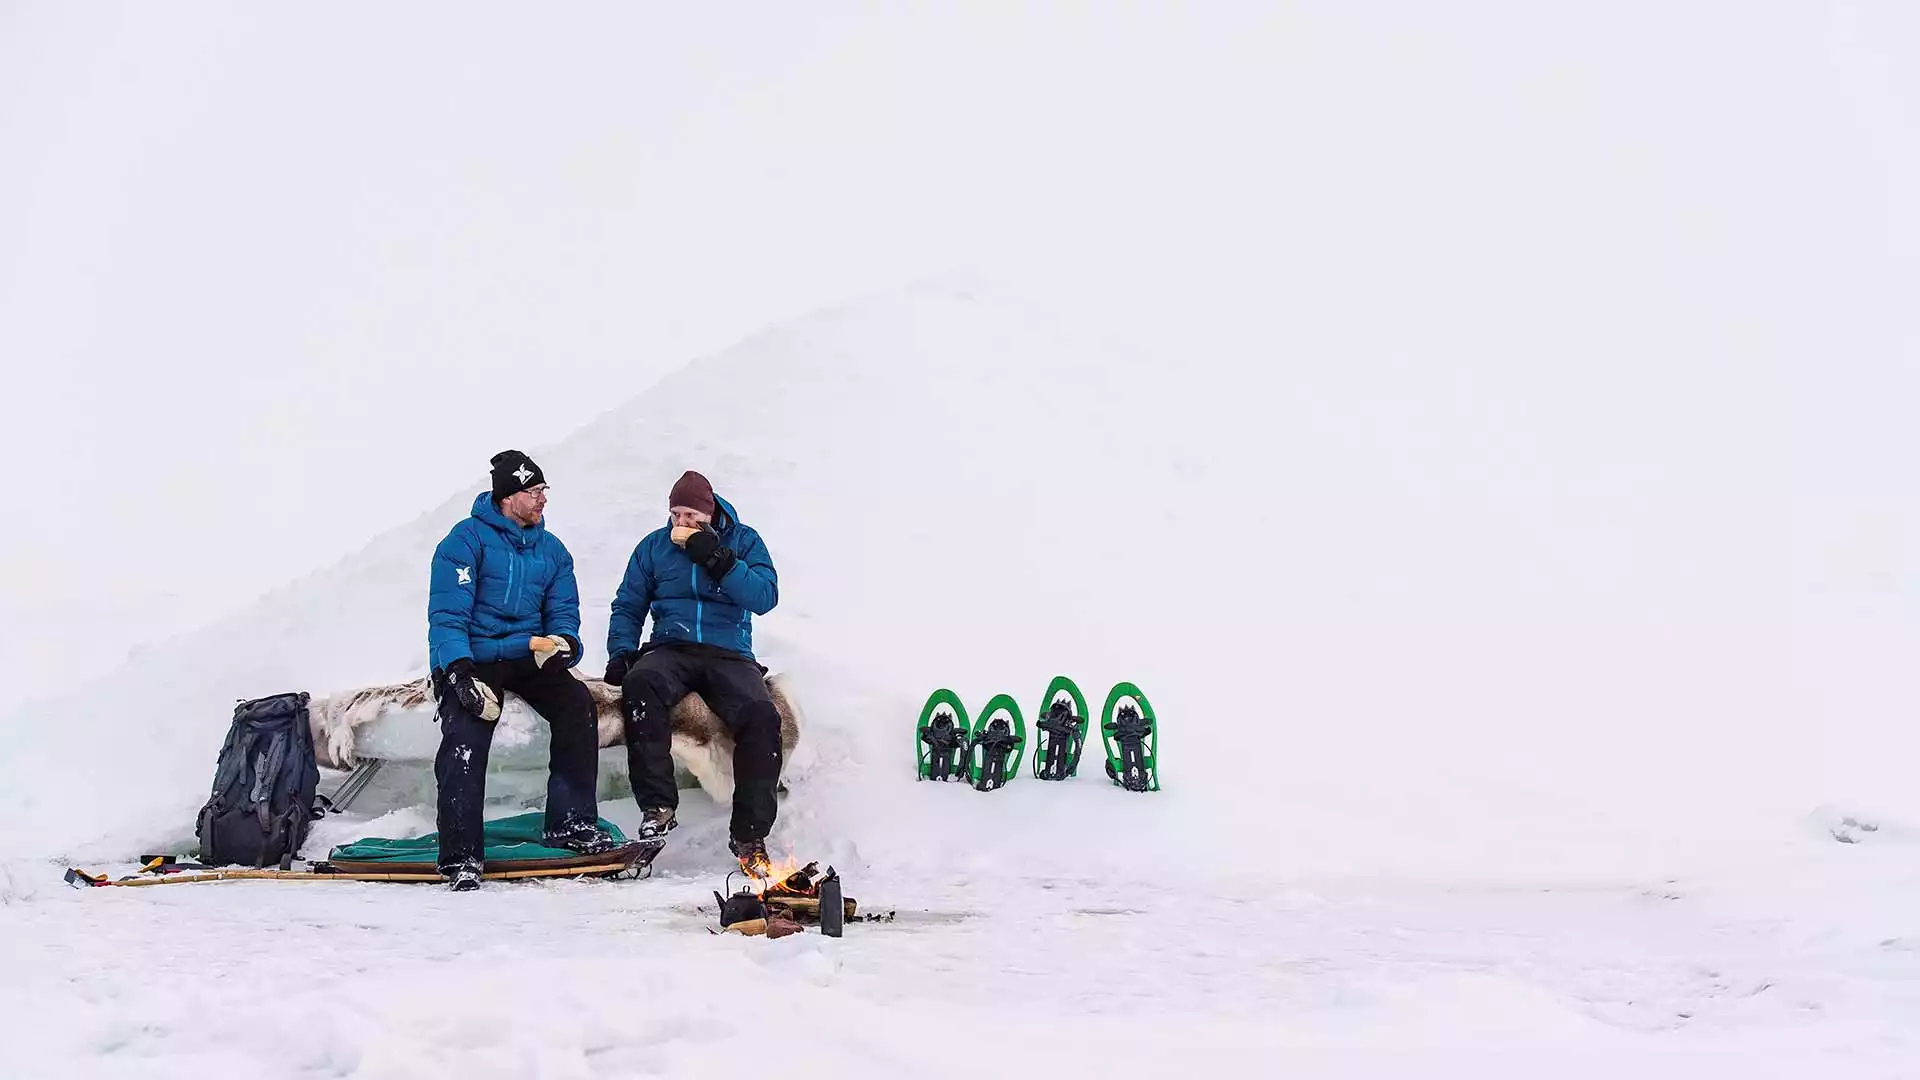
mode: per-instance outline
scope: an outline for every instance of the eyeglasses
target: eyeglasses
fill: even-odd
[[[541,484],[530,488],[524,489],[525,493],[543,497],[547,495],[550,490],[550,486],[546,484]]]

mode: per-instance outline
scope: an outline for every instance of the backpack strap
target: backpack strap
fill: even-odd
[[[254,782],[249,794],[248,803],[265,831],[272,811],[272,795],[287,753],[288,733],[284,729],[275,733],[267,747],[259,756],[255,769]]]
[[[212,788],[212,802],[224,805],[230,801],[232,794],[231,790],[244,772],[258,737],[257,733],[250,730],[243,733],[230,752],[222,757]]]

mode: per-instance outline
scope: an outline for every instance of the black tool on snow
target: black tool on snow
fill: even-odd
[[[826,875],[818,884],[820,928],[823,936],[841,938],[846,917],[845,904],[840,878],[830,866]]]

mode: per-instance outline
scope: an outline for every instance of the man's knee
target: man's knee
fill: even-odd
[[[594,708],[592,696],[585,683],[564,669],[552,666],[542,669],[533,669],[518,680],[508,683],[505,689],[516,693],[541,716],[550,721],[559,720],[572,721],[583,715],[591,715]]]
[[[467,710],[450,693],[437,703],[437,718],[441,728],[443,749],[474,746],[490,739],[492,725]]]
[[[671,730],[670,715],[674,702],[669,700],[670,692],[644,670],[634,670],[629,673],[622,685],[625,725],[629,737],[656,738],[668,736]]]
[[[778,750],[781,744],[780,736],[781,718],[772,700],[760,700],[747,703],[739,709],[732,726],[735,745]]]
[[[583,682],[567,675],[567,685],[560,700],[559,715],[550,719],[550,723],[561,724],[585,730],[597,728],[596,707],[591,694]]]

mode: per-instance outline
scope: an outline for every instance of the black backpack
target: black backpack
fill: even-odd
[[[211,865],[244,864],[255,866],[288,865],[305,840],[311,821],[325,813],[315,808],[319,772],[308,719],[308,693],[287,693],[239,703],[218,760],[211,796],[199,815],[197,827],[201,861]]]

